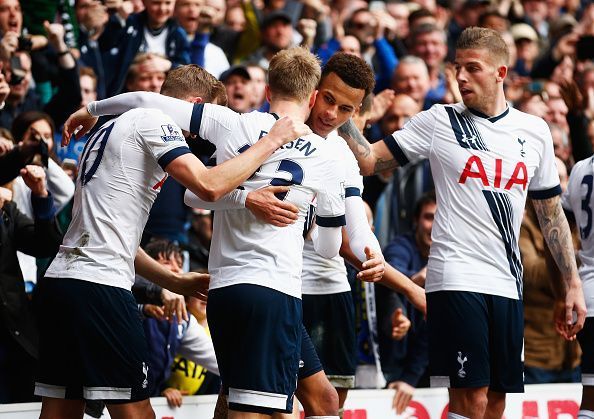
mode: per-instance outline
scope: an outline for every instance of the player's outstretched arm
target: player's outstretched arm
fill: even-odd
[[[228,210],[245,208],[245,202],[248,192],[240,189],[236,189],[223,196],[218,200],[213,202],[203,200],[190,190],[186,190],[184,196],[184,203],[188,206],[194,208],[219,211],[217,210]]]
[[[379,141],[371,145],[361,133],[352,120],[350,120],[338,128],[339,135],[344,139],[355,156],[359,165],[361,174],[365,176],[376,174],[385,170],[396,168],[398,164],[396,160],[384,142],[385,141]]]
[[[178,126],[186,131],[190,131],[191,119],[194,107],[194,103],[152,92],[130,92],[114,96],[103,100],[90,102],[87,106],[80,109],[71,115],[64,124],[62,144],[64,146],[68,144],[71,138],[72,134],[76,133],[76,138],[79,138],[88,132],[96,123],[99,116],[110,115],[118,115],[136,108],[156,108],[162,110],[165,114],[169,115]]]
[[[166,166],[165,170],[184,186],[203,199],[209,201],[215,201],[233,190],[254,173],[268,157],[281,146],[297,138],[312,133],[307,125],[290,117],[283,117],[276,122],[267,135],[263,137],[243,153],[209,170],[193,154],[185,154],[175,159]]]
[[[557,331],[568,340],[574,340],[577,332],[582,329],[586,315],[586,307],[580,279],[578,275],[572,239],[569,226],[561,205],[561,201],[559,196],[546,199],[532,199],[543,235],[560,271],[565,293],[565,309],[557,314],[556,323]],[[577,316],[575,323],[573,317],[574,311]]]
[[[178,274],[172,271],[149,256],[139,247],[135,259],[135,269],[137,274],[158,285],[178,294],[195,297],[206,301],[210,278],[208,274],[204,274],[192,272],[182,274]]]
[[[426,299],[425,290],[416,284],[406,276],[387,263],[385,265],[385,271],[382,279],[378,283],[383,285],[406,296],[407,299],[420,311],[426,314]]]

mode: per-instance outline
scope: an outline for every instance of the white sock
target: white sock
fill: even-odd
[[[580,410],[578,413],[577,418],[580,419],[594,419],[594,411],[588,410]]]
[[[448,412],[447,419],[470,419],[466,417],[465,416],[454,413]]]

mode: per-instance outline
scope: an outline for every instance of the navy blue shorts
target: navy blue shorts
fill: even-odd
[[[270,288],[249,284],[238,284],[209,291],[207,310],[207,316],[219,368],[223,390],[228,396],[229,410],[268,414],[276,412],[291,413],[293,405],[293,397],[296,387],[301,349],[302,329],[302,309],[301,300]]]
[[[583,386],[594,386],[594,317],[587,317],[583,329],[577,334],[578,341],[582,350],[581,364],[582,382]]]
[[[301,353],[299,367],[298,379],[301,380],[309,377],[323,370],[323,368],[312,342],[304,326],[302,324],[302,334]]]
[[[354,388],[356,364],[356,345],[354,311],[354,305],[351,291],[346,292],[322,295],[303,295],[303,322],[328,378],[332,385],[339,388]]]
[[[522,360],[523,340],[523,305],[521,301],[498,296],[462,291],[442,291],[427,293],[427,318],[429,338],[429,366],[431,387],[468,388],[487,387],[494,392],[513,393],[523,392],[523,364]]]
[[[146,399],[151,395],[148,383],[148,348],[136,303],[131,292],[124,289],[75,279],[44,278],[38,285],[37,298],[39,311],[40,347],[40,359],[35,394],[39,396],[68,399],[104,400],[108,403],[128,403]]]

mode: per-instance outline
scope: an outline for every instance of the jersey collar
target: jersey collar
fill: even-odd
[[[492,123],[494,123],[506,116],[509,112],[509,106],[506,107],[506,108],[501,114],[494,116],[491,117],[477,110],[470,108],[467,109],[473,114],[479,117],[486,119]]]

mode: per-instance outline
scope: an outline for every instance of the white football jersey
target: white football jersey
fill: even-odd
[[[436,105],[412,118],[402,129],[383,139],[396,159],[403,165],[412,159],[429,158],[437,194],[437,210],[433,227],[426,285],[426,292],[446,290],[468,291],[501,296],[513,299],[522,299],[522,268],[518,244],[519,232],[527,194],[534,199],[546,199],[560,194],[559,179],[555,164],[551,134],[545,122],[540,118],[509,108],[496,117],[489,117],[470,110],[461,103],[453,105]]]
[[[590,157],[575,164],[570,175],[567,189],[563,195],[563,207],[568,210],[573,212],[575,216],[577,226],[579,227],[581,242],[581,247],[578,253],[581,264],[579,268],[579,273],[582,283],[583,290],[587,308],[587,317],[594,317],[594,235],[592,230],[593,220],[594,197],[592,193],[594,182],[594,157]]]
[[[310,295],[322,295],[346,292],[351,290],[348,280],[345,263],[342,257],[338,255],[331,259],[325,258],[315,251],[312,240],[306,240],[303,251],[302,293]],[[332,131],[326,138],[327,142],[336,148],[337,152],[341,153],[340,160],[346,171],[345,186],[345,195],[347,198],[351,196],[361,196],[363,189],[363,179],[360,173],[358,164],[353,154],[344,140],[340,137],[336,131]]]
[[[126,112],[116,119],[106,123],[88,140],[81,156],[74,200],[73,217],[58,254],[47,271],[46,277],[73,278],[130,290],[134,282],[134,260],[151,207],[166,176],[163,168],[177,157],[190,152],[181,131],[168,116],[156,109],[137,109]]]
[[[298,222],[286,227],[277,227],[258,220],[248,209],[215,211],[209,261],[210,285],[211,289],[243,283],[265,286],[301,299],[301,278],[304,224],[311,202],[316,202],[317,225],[336,228],[345,224],[344,209],[344,170],[339,154],[331,144],[313,133],[287,144],[276,151],[242,186],[247,190],[254,190],[270,185],[291,185],[291,190],[282,198],[296,205],[299,209]],[[209,104],[196,104],[192,117],[191,131],[216,145],[216,162],[220,164],[246,150],[268,132],[276,121],[276,117],[269,113],[253,112],[240,115],[227,108]]]

